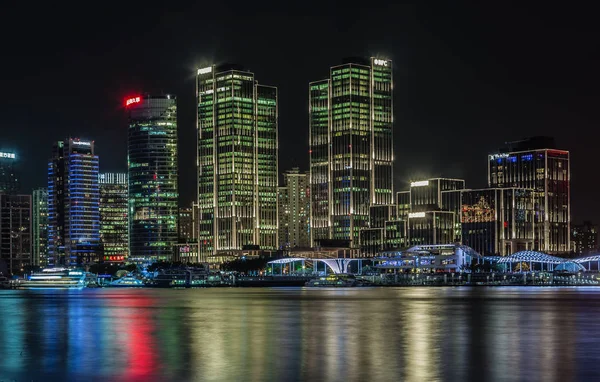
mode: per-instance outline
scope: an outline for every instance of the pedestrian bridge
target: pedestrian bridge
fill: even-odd
[[[314,263],[314,270],[318,271],[318,264],[320,263],[324,264],[323,267],[328,267],[334,274],[348,273],[348,268],[351,262],[355,261],[358,262],[358,270],[362,269],[362,261],[369,259],[351,258],[335,258],[325,259],[309,258],[292,257],[288,258],[284,258],[271,261],[267,263],[267,266],[271,266],[272,274],[276,274],[277,269],[279,266],[280,273],[283,274],[283,269],[285,265],[289,265],[294,263],[301,262],[304,269],[306,261],[310,261]]]

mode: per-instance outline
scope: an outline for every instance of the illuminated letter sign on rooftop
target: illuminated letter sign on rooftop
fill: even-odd
[[[427,180],[423,180],[425,181],[419,181],[411,182],[410,185],[412,187],[418,187],[427,186],[429,185],[429,181]]]
[[[388,62],[387,60],[379,59],[375,59],[374,62],[375,65],[383,66],[387,67],[388,66]]]
[[[91,146],[91,143],[90,142],[82,141],[73,141],[74,144],[86,146]]]
[[[137,96],[139,97],[136,97],[130,98],[126,100],[126,106],[128,106],[134,103],[139,103],[141,101],[141,97]]]
[[[0,158],[3,158],[16,159],[16,155],[14,153],[10,153],[0,152]]]
[[[425,216],[425,212],[412,212],[414,213],[409,213],[408,217],[411,218],[424,218]]]
[[[198,73],[198,75],[205,74],[212,72],[212,67],[208,67],[204,68],[198,69],[197,75]]]
[[[502,153],[500,154],[496,154],[490,155],[490,159],[493,160],[503,158],[507,158],[509,156],[508,153]]]

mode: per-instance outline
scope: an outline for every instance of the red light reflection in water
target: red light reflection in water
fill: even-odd
[[[159,365],[155,338],[152,334],[155,328],[155,324],[151,315],[151,309],[155,304],[155,300],[138,292],[135,296],[129,295],[118,295],[112,302],[116,308],[124,308],[119,317],[118,325],[121,326],[119,330],[121,337],[119,343],[122,347],[126,368],[119,377],[125,381],[149,380],[157,377]]]

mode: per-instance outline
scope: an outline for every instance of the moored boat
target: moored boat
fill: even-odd
[[[35,272],[27,278],[22,280],[18,280],[14,285],[17,289],[46,289],[50,288],[61,289],[81,289],[85,287],[87,283],[87,274],[85,271],[81,270],[65,268],[47,268],[39,272]]]

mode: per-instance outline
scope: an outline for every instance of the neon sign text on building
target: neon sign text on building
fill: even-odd
[[[383,66],[387,67],[388,66],[388,62],[387,60],[379,59],[375,59],[374,62],[375,65]]]
[[[208,67],[204,68],[198,69],[197,75],[198,73],[198,75],[205,74],[212,72],[212,67]]]
[[[10,153],[0,152],[0,158],[5,158],[16,159],[16,155],[14,153]]]
[[[424,218],[425,216],[425,212],[411,212],[413,213],[409,213],[408,217],[411,218]]]
[[[126,100],[126,106],[128,106],[134,103],[139,103],[141,101],[141,97],[137,96],[139,97],[134,97]]]
[[[86,146],[91,146],[91,142],[81,141],[73,141],[73,144],[81,145]]]

